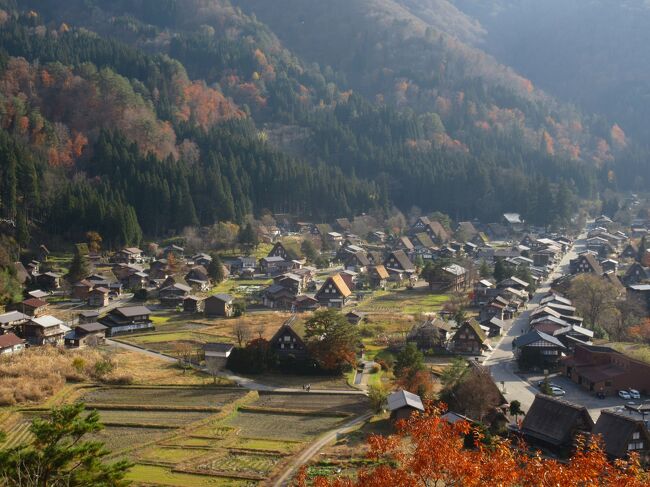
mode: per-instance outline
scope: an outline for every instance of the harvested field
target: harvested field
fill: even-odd
[[[107,449],[114,453],[135,447],[139,445],[151,442],[170,434],[169,429],[145,428],[126,427],[114,426],[108,426],[102,430],[90,436],[91,439],[100,441],[105,443]]]
[[[220,407],[243,397],[248,391],[233,388],[232,390],[215,388],[207,386],[202,388],[162,388],[112,387],[95,389],[86,394],[83,399],[88,404],[100,404],[131,405],[136,406],[140,405],[163,406],[195,406]]]
[[[100,414],[100,420],[103,424],[116,425],[122,424],[133,425],[163,425],[169,427],[178,427],[210,417],[210,413],[194,412],[154,411],[120,410],[97,410]]]
[[[313,411],[318,412],[345,412],[353,414],[361,413],[369,407],[367,397],[360,395],[326,394],[311,393],[299,394],[280,394],[260,392],[260,396],[253,406],[263,407]]]
[[[270,440],[238,438],[237,444],[233,445],[237,448],[265,451],[270,451],[286,453],[294,453],[302,444],[303,442],[295,441]]]
[[[142,465],[138,464],[133,467],[126,478],[136,484],[152,484],[177,487],[252,487],[258,484],[256,481],[233,479],[222,477],[207,476],[182,473],[172,472],[170,468],[150,465]]]
[[[145,461],[150,462],[176,464],[206,455],[207,451],[198,449],[188,449],[168,447],[154,447],[144,451],[139,455],[139,459]]]
[[[240,434],[242,438],[303,441],[334,428],[341,422],[341,418],[298,415],[279,415],[273,414],[241,411],[224,423],[240,429]]]

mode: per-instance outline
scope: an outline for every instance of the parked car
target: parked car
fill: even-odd
[[[637,390],[633,389],[629,388],[631,389],[628,389],[628,393],[630,394],[631,398],[636,399],[640,399],[640,392]]]
[[[554,387],[553,385],[550,389],[551,391],[551,395],[556,396],[563,396],[567,393],[564,390],[559,387]]]
[[[620,398],[628,400],[632,398],[632,397],[629,392],[624,390],[620,390],[618,393],[618,394]]]

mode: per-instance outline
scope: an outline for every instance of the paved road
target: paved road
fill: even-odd
[[[512,343],[515,338],[528,331],[530,314],[538,305],[543,296],[550,290],[549,284],[555,279],[563,275],[568,274],[569,262],[576,257],[578,252],[582,251],[585,245],[586,234],[580,234],[573,247],[565,255],[550,277],[538,289],[524,311],[515,319],[511,327],[484,362],[484,365],[489,367],[494,381],[500,388],[503,384],[505,390],[504,395],[508,401],[516,400],[520,401],[523,410],[527,411],[534,400],[535,394],[539,392],[534,386],[516,374],[517,365],[512,352]]]
[[[341,435],[345,434],[360,424],[365,422],[372,418],[373,413],[368,413],[355,418],[336,429],[329,432],[314,442],[305,450],[292,461],[280,477],[273,483],[274,487],[283,487],[288,485],[294,473],[302,466],[308,462],[326,445],[336,439]]]

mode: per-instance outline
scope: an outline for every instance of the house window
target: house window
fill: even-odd
[[[629,443],[628,448],[628,450],[639,450],[643,449],[643,442],[639,441],[640,442],[633,442]]]
[[[284,341],[285,342],[289,342],[291,341],[291,337],[289,336],[285,336],[283,337]]]
[[[637,440],[640,439],[640,432],[634,432],[632,438],[633,440]]]

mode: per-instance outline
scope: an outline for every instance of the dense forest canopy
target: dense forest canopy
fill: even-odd
[[[266,210],[292,213],[319,221],[371,211],[387,211],[393,206],[445,212],[453,218],[497,219],[502,212],[517,211],[534,224],[561,223],[574,214],[576,197],[595,198],[604,188],[642,188],[650,178],[645,149],[610,118],[584,113],[536,88],[535,84],[478,49],[475,44],[488,35],[481,24],[445,0],[367,0],[318,2],[314,0],[0,0],[0,177],[0,213],[24,224],[25,229],[72,237],[92,229],[100,232],[109,246],[140,242],[144,235],[159,236],[181,231],[184,227],[242,220]]]

